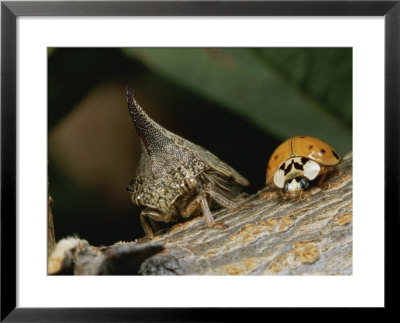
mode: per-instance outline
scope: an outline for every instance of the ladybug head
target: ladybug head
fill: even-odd
[[[287,192],[299,192],[305,190],[309,187],[309,182],[315,179],[318,175],[320,171],[320,165],[314,161],[303,157],[292,157],[284,162],[275,173],[273,180],[275,185],[280,188]]]
[[[302,176],[298,176],[300,177],[293,178],[286,181],[283,188],[285,192],[297,192],[302,190],[306,190],[309,186],[309,181],[306,177]]]

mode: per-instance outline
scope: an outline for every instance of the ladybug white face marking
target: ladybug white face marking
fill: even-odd
[[[302,157],[294,157],[290,158],[280,165],[279,169],[276,172],[273,180],[275,185],[280,188],[285,188],[285,191],[296,191],[307,188],[309,180],[314,180],[318,175],[320,171],[320,165],[312,160]],[[305,180],[300,180],[303,178]]]
[[[287,180],[284,186],[284,190],[287,192],[295,192],[303,190],[307,188],[309,184],[308,180],[304,177],[297,177],[295,178]]]
[[[321,168],[319,164],[311,160],[309,160],[304,164],[303,168],[304,170],[303,174],[306,178],[310,180],[314,180],[318,175],[320,171]]]

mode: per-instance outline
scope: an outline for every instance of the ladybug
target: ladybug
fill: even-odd
[[[297,136],[286,140],[279,146],[275,150],[269,160],[267,168],[266,181],[267,185],[283,189],[283,191],[294,195],[305,190],[310,186],[310,182],[315,180],[320,177],[317,186],[321,185],[327,174],[333,170],[333,167],[340,163],[342,159],[334,150],[331,146],[319,139],[308,136]]]

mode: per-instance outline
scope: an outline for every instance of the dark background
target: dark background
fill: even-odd
[[[264,187],[266,166],[271,153],[283,140],[296,135],[311,135],[326,141],[342,155],[352,151],[352,48],[133,48],[129,49],[109,48],[49,48],[48,55],[48,159],[49,192],[54,200],[53,210],[56,239],[75,234],[95,245],[108,245],[118,241],[131,241],[144,235],[139,220],[140,208],[133,206],[126,188],[132,176],[140,153],[136,134],[127,109],[125,94],[126,85],[134,88],[138,100],[150,116],[167,129],[209,150],[236,169],[252,183],[246,192],[253,193]]]

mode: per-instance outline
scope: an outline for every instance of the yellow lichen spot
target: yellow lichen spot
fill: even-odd
[[[340,226],[344,226],[352,222],[352,212],[345,212],[339,219],[338,223]]]
[[[257,238],[257,236],[261,234],[264,230],[259,226],[259,224],[250,223],[245,225],[237,232],[238,233],[232,235],[230,239],[232,240],[241,239],[245,242],[248,243],[254,242]]]
[[[233,240],[237,239],[238,237],[247,233],[253,225],[253,224],[249,223],[251,224],[247,224],[242,227],[237,233],[232,235],[230,239]]]
[[[283,231],[284,230],[288,227],[293,223],[293,221],[290,216],[286,216],[282,217],[282,218],[280,226],[279,231]]]
[[[206,256],[209,257],[214,255],[217,253],[214,251],[210,251],[206,253]]]
[[[270,270],[276,273],[280,272],[282,269],[280,265],[276,263],[272,263],[269,267]]]
[[[230,240],[235,240],[240,239],[246,243],[251,243],[258,239],[262,235],[266,232],[273,231],[276,225],[280,223],[281,218],[270,218],[265,221],[254,223],[249,223],[245,225],[236,233],[231,235]]]
[[[259,222],[259,226],[262,231],[264,232],[268,232],[273,231],[276,225],[280,222],[280,218],[268,218],[267,220]]]
[[[233,265],[231,265],[227,267],[227,273],[231,275],[240,275],[242,273],[240,269],[237,267]]]
[[[256,266],[256,260],[255,262],[254,258],[245,258],[243,261],[244,266],[249,270],[251,270],[255,268]]]
[[[254,224],[250,223],[245,225],[237,232],[238,233],[232,235],[230,238],[231,240],[235,240],[239,238],[246,240],[254,229]]]
[[[264,255],[263,253],[263,257],[266,257],[267,258],[272,256],[273,254],[273,252],[271,251],[266,252]]]
[[[295,249],[301,248],[309,243],[309,241],[297,241],[296,243],[295,241],[294,248]]]
[[[319,250],[317,245],[313,244],[304,245],[304,243],[298,242],[295,243],[294,252],[295,254],[303,264],[311,264],[315,262],[315,261],[319,259]]]
[[[273,226],[278,224],[280,222],[280,218],[268,218],[264,223],[268,225],[273,225]]]
[[[286,266],[288,265],[288,263],[285,257],[283,256],[279,256],[277,260],[281,265]]]
[[[249,235],[251,234],[244,236],[243,238],[244,242],[249,244],[250,243],[254,242],[255,241],[257,237],[253,235]]]

